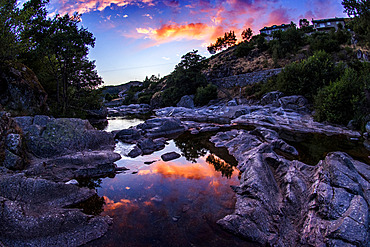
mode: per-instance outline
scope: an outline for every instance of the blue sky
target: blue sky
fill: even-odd
[[[189,0],[185,1],[173,0],[158,1],[154,0],[51,0],[48,7],[50,15],[79,12],[82,16],[82,25],[92,32],[96,38],[95,48],[91,48],[89,58],[96,61],[98,73],[105,80],[105,85],[116,85],[133,80],[143,80],[145,76],[158,75],[163,76],[169,74],[180,60],[181,56],[194,49],[199,50],[200,55],[209,56],[206,47],[225,32],[232,30],[238,35],[247,27],[251,27],[256,35],[262,27],[276,24],[289,23],[293,20],[296,24],[300,18],[314,19],[338,17],[345,17],[340,0],[305,0],[301,1],[281,0]]]

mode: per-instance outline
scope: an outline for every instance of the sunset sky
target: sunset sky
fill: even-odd
[[[301,18],[313,19],[339,17],[345,17],[340,0],[235,0],[190,0],[186,1],[170,0],[159,1],[155,0],[51,0],[48,9],[51,14],[59,13],[61,14],[79,12],[82,16],[82,25],[96,36],[96,47],[90,50],[90,58],[96,62],[98,72],[105,82],[105,85],[116,85],[133,80],[142,80],[147,76],[160,74],[161,77],[170,73],[183,55],[196,48],[202,56],[209,56],[206,47],[218,37],[227,31],[234,30],[238,36],[244,28],[251,27],[255,35],[259,33],[259,29],[269,25],[296,22]]]

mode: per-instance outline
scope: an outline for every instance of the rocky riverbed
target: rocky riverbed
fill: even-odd
[[[225,147],[238,162],[238,168],[241,172],[240,185],[233,188],[237,198],[235,212],[217,221],[223,228],[242,238],[264,245],[289,246],[369,246],[370,163],[357,161],[344,152],[332,152],[314,166],[298,161],[299,151],[280,137],[279,133],[342,135],[362,142],[361,133],[339,126],[335,126],[314,122],[306,100],[301,96],[284,97],[276,91],[267,95],[256,105],[238,104],[237,100],[199,108],[169,107],[155,110],[156,117],[130,128],[109,133],[94,129],[88,121],[79,119],[57,119],[46,116],[22,117],[11,118],[6,112],[1,112],[0,189],[0,224],[2,228],[0,235],[0,245],[11,246],[79,246],[103,235],[111,222],[110,218],[89,214],[78,208],[82,202],[97,196],[95,190],[86,188],[78,181],[84,178],[100,177],[115,173],[118,169],[114,163],[121,156],[114,152],[115,139],[135,146],[128,155],[132,157],[150,154],[165,147],[167,141],[185,132],[195,135],[202,132],[212,132],[211,141],[218,147]],[[151,110],[146,106],[132,105],[107,110],[115,116],[145,113]],[[172,154],[175,159],[179,154]]]

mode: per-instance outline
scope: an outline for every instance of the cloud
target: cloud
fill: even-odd
[[[182,24],[184,25],[174,23],[172,24],[164,24],[157,29],[149,28],[136,28],[136,33],[142,36],[137,36],[137,38],[142,37],[150,39],[155,42],[151,45],[156,45],[173,41],[186,40],[195,40],[210,41],[219,35],[223,34],[217,26],[208,25],[203,23],[198,23]],[[135,38],[135,35],[130,35],[131,38]]]
[[[162,57],[162,59],[167,60],[167,61],[171,59],[168,57]]]
[[[145,14],[142,16],[147,17],[150,19],[154,19],[153,18],[150,14]]]
[[[67,14],[65,13],[73,14],[75,11],[81,14],[94,11],[102,11],[106,8],[115,5],[119,7],[125,7],[129,5],[136,5],[141,6],[143,3],[147,6],[154,6],[154,0],[58,0],[52,0],[52,5],[57,9],[60,14]]]
[[[289,13],[289,10],[285,8],[282,7],[275,9],[269,13],[268,20],[265,25],[267,26],[285,24],[289,24],[292,20],[288,13]]]

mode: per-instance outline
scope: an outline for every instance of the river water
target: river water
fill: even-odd
[[[149,155],[132,158],[124,156],[130,149],[130,145],[119,142],[116,146],[116,152],[121,153],[122,159],[116,162],[117,166],[129,168],[125,172],[118,174],[113,178],[100,179],[94,182],[99,195],[105,199],[102,215],[110,215],[113,219],[113,224],[107,234],[101,238],[90,243],[85,246],[256,246],[223,231],[215,222],[234,211],[235,195],[230,186],[237,185],[239,172],[234,168],[236,162],[233,157],[228,155],[226,150],[214,147],[208,140],[208,136],[199,135],[196,137],[186,134],[176,139],[169,141],[164,149]],[[119,130],[144,122],[137,119],[118,119],[109,119],[107,131]],[[167,162],[162,161],[160,155],[172,151],[182,154],[180,158]]]

